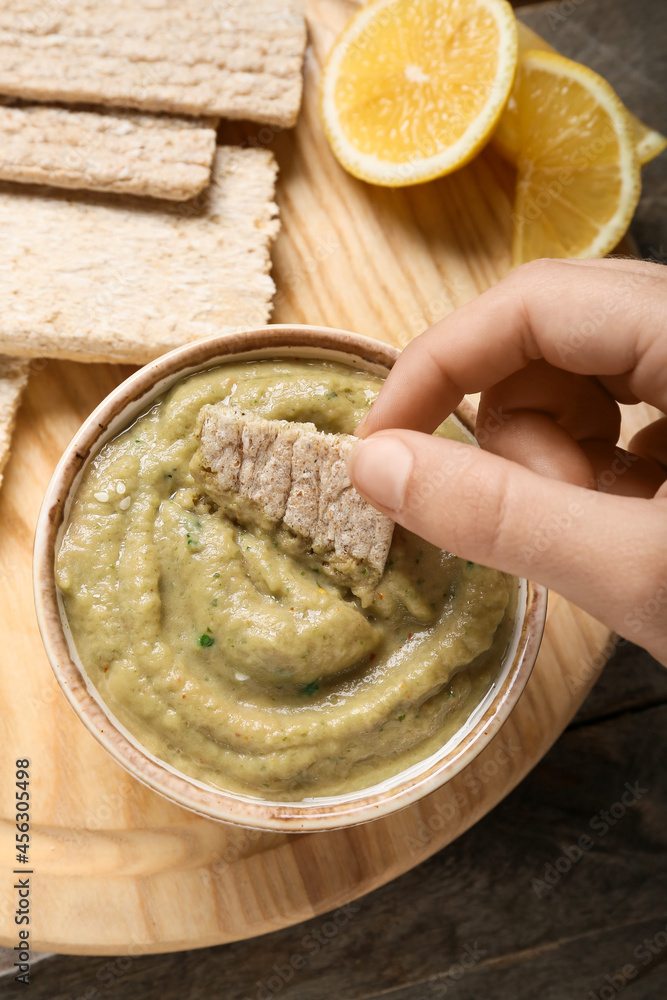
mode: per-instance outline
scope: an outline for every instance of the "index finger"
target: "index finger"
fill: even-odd
[[[402,427],[431,433],[456,407],[466,393],[482,392],[525,366],[530,361],[542,358],[556,367],[579,374],[602,376],[624,375],[635,397],[667,410],[667,336],[663,325],[667,308],[667,269],[655,263],[623,260],[580,261],[540,260],[523,266],[496,285],[433,326],[405,347],[369,413],[355,431],[362,438],[381,429]]]

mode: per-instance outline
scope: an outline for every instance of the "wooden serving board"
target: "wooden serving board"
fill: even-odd
[[[43,651],[34,618],[31,578],[32,537],[42,496],[60,453],[85,416],[130,371],[127,367],[35,362],[0,500],[0,695],[3,715],[0,731],[0,942],[15,945],[13,774],[15,758],[31,758],[32,947],[39,950],[97,954],[154,952],[198,947],[261,934],[339,906],[399,875],[454,839],[502,799],[536,763],[562,731],[593,684],[611,648],[607,630],[556,595],[551,595],[547,629],[535,671],[514,713],[497,738],[467,770],[441,790],[395,816],[345,831],[304,835],[260,834],[206,820],[176,807],[130,778],[100,747],[75,716],[59,690]],[[329,152],[317,118],[317,83],[323,56],[355,6],[342,0],[310,0],[305,102],[297,129],[283,134],[267,128],[227,126],[223,139],[271,145],[280,161],[279,198],[283,230],[275,248],[276,322],[303,322],[343,327],[402,346],[429,324],[498,280],[509,268],[513,170],[490,149],[463,170],[438,182],[399,191],[374,189],[346,175]],[[632,421],[645,422],[648,410],[635,407]]]

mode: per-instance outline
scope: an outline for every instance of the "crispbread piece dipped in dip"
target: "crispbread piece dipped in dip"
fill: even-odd
[[[346,457],[357,440],[353,435],[321,433],[312,423],[265,419],[247,411],[221,403],[202,407],[195,432],[201,443],[189,468],[197,485],[225,512],[243,525],[274,531],[278,547],[292,554],[306,556],[337,582],[346,586],[367,605],[382,575],[393,536],[394,522],[365,501],[352,486],[347,472]]]
[[[273,800],[294,800],[367,788],[438,752],[476,710],[495,682],[512,633],[518,590],[516,581],[494,570],[458,558],[396,525],[382,576],[368,598],[354,595],[380,567],[360,514],[341,505],[353,495],[335,477],[344,475],[343,450],[319,450],[347,441],[381,389],[381,378],[333,362],[288,358],[223,363],[180,379],[141,416],[108,442],[88,464],[76,492],[57,557],[57,579],[77,652],[102,701],[146,750],[179,771],[211,785]],[[457,440],[470,440],[450,420],[442,430]],[[341,583],[345,558],[350,575]]]

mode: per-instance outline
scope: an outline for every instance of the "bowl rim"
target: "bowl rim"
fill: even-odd
[[[55,551],[83,470],[105,442],[119,432],[169,386],[193,373],[233,360],[293,356],[298,349],[314,360],[331,359],[387,374],[401,352],[397,348],[372,338],[333,328],[296,324],[278,324],[225,334],[184,345],[152,361],[128,377],[101,401],[80,427],[63,452],[50,481],[42,503],[35,532],[33,567],[34,598],[39,629],[54,675],[75,713],[111,757],[135,778],[174,803],[210,819],[256,829],[286,832],[308,832],[344,828],[388,815],[406,807],[448,782],[480,754],[504,725],[522,693],[535,663],[545,625],[547,592],[543,586],[525,580],[525,611],[516,615],[521,624],[511,665],[482,713],[453,746],[451,751],[414,776],[409,772],[419,765],[412,765],[388,780],[392,786],[382,791],[382,783],[355,792],[291,802],[274,802],[208,786],[153,756],[133,737],[105,706],[75,655],[55,578]],[[465,398],[454,413],[470,431],[474,428],[475,406]]]

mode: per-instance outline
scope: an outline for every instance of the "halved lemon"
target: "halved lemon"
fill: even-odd
[[[587,67],[550,52],[529,50],[520,57],[515,88],[517,102],[518,178],[514,216],[513,264],[518,264],[540,257],[601,257],[613,249],[629,225],[640,194],[640,168],[633,135],[624,106],[607,81]]]
[[[511,91],[518,51],[516,19],[508,0],[370,0],[349,22],[332,49],[324,69],[320,94],[320,111],[327,137],[339,162],[356,177],[382,186],[397,187],[423,182],[453,171],[468,162],[488,140]]]
[[[517,109],[516,94],[514,90],[510,95],[507,106],[501,115],[492,138],[493,143],[509,161],[516,164],[519,154],[517,128]],[[657,131],[650,128],[625,107],[626,114],[628,115],[640,164],[644,165],[657,156],[667,147],[667,138]],[[537,33],[519,21],[517,25],[518,29],[519,57],[528,50],[537,50],[555,53],[555,49],[550,45]]]

